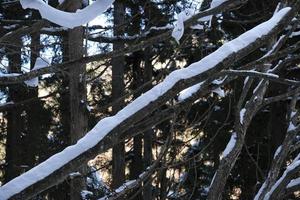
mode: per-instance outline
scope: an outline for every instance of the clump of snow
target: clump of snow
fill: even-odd
[[[264,35],[268,34],[277,24],[290,10],[292,8],[284,8],[277,13],[269,20],[261,24],[241,35],[237,38],[223,45],[217,50],[199,61],[192,64],[189,67],[177,70],[169,74],[164,81],[160,83],[147,92],[142,95],[129,104],[116,114],[116,115],[102,119],[97,125],[75,144],[68,147],[62,151],[52,156],[48,159],[37,166],[0,187],[0,199],[3,200],[7,199],[21,192],[25,189],[48,176],[85,152],[98,145],[101,140],[113,129],[125,120],[129,118],[137,112],[144,108],[150,103],[158,99],[162,95],[169,91],[175,84],[182,80],[194,77],[213,68],[228,57],[230,55],[246,47]],[[99,1],[103,3],[107,1]],[[32,1],[26,1],[30,3]]]
[[[48,20],[56,24],[69,28],[73,28],[87,23],[91,21],[108,9],[112,4],[115,0],[97,0],[97,1],[81,10],[79,10],[75,13],[65,12],[54,8],[48,5],[48,4],[41,0],[20,0],[21,6],[22,4],[23,9],[25,9],[29,8],[38,10],[43,18]]]
[[[184,33],[184,22],[191,18],[192,16],[196,14],[196,10],[194,9],[185,9],[184,11],[180,12],[177,16],[177,20],[174,26],[174,28],[172,32],[172,37],[179,43],[180,40]],[[214,8],[220,5],[226,1],[228,0],[213,0],[211,4],[211,5],[210,9]],[[208,16],[203,17],[197,20],[200,22],[211,21],[212,17],[212,15],[210,15]],[[201,30],[205,27],[202,25],[195,25],[190,28],[194,29],[198,29]]]
[[[0,73],[0,77],[10,77],[19,76],[22,74],[18,73],[13,73],[5,74],[1,72]]]
[[[125,185],[125,186],[129,186],[136,182],[136,180],[130,180],[126,182]]]
[[[210,8],[214,8],[218,6],[227,1],[229,0],[213,0],[211,3]]]
[[[202,82],[200,83],[199,83],[188,88],[180,92],[178,98],[179,102],[181,102],[190,97],[199,90],[201,86],[204,83]]]
[[[40,58],[37,58],[33,69],[30,71],[32,71],[46,67],[50,64],[49,60],[42,58],[38,57]],[[38,77],[36,77],[34,78],[23,82],[28,86],[31,87],[37,87],[38,85],[39,80]]]
[[[266,187],[266,182],[264,182],[262,186],[260,188],[254,199],[254,200],[258,200],[260,197],[263,191]]]
[[[287,188],[289,188],[300,185],[300,178],[295,179],[291,180],[289,184],[288,183]]]
[[[46,58],[42,58],[38,57],[36,60],[34,67],[32,70],[35,70],[47,67],[48,66],[51,64],[50,60],[49,60]]]
[[[291,123],[290,121],[289,126],[287,131],[294,131],[296,128],[292,122]]]
[[[240,115],[240,123],[243,124],[244,118],[244,117],[246,110],[244,107],[242,110],[241,108]]]
[[[70,173],[69,176],[72,180],[73,178],[81,176],[81,173],[79,172],[72,172],[74,173]]]
[[[223,152],[222,156],[225,157],[232,151],[236,143],[237,139],[237,135],[234,131],[234,134],[233,132],[229,142],[228,143],[224,151]]]
[[[275,153],[274,154],[274,158],[281,152],[282,148],[281,144],[277,149]]]
[[[219,88],[216,89],[212,91],[212,92],[217,94],[218,96],[224,98],[225,96],[225,91],[219,87]]]
[[[93,192],[86,190],[82,190],[81,192],[81,196],[83,200],[86,200],[91,199],[89,197],[93,196]]]
[[[184,22],[190,18],[195,14],[195,10],[191,9],[186,9],[178,14],[177,17],[178,18],[174,28],[172,32],[172,36],[179,44],[179,41],[183,35],[184,33]]]
[[[37,87],[38,85],[38,77],[36,77],[34,78],[23,82],[29,87]]]

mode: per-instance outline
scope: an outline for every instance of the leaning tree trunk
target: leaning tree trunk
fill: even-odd
[[[116,188],[123,184],[125,180],[125,149],[124,142],[118,144],[113,147],[113,152],[112,159],[113,157],[112,166],[112,188]],[[124,74],[125,56],[120,56],[118,57],[113,57],[111,63],[112,61],[112,101],[116,100],[124,95]],[[123,1],[117,0],[114,4],[114,14],[113,12],[114,20],[114,35],[120,35],[124,33],[124,29],[123,25],[125,21],[125,7]],[[113,44],[113,50],[119,50],[124,49],[124,44],[122,41],[118,41]],[[114,113],[118,112],[123,106],[123,102],[119,102],[114,104],[112,108],[113,112]]]

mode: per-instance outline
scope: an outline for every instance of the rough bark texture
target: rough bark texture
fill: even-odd
[[[7,113],[7,124],[6,159],[6,163],[7,163],[5,171],[5,175],[4,179],[6,183],[7,182],[22,173],[21,164],[22,166],[21,159],[21,150],[18,148],[21,138],[23,122],[21,115],[23,111],[23,107],[19,107],[19,108],[11,110]],[[9,67],[8,69],[9,73],[17,73],[21,72],[21,40],[19,39],[12,42],[12,46],[7,50],[8,59],[9,63]],[[23,97],[23,93],[20,90],[22,86],[20,84],[9,87],[9,100],[15,102],[21,101]]]
[[[124,142],[116,144],[113,148],[113,152],[112,159],[113,157],[112,166],[112,188],[116,188],[123,184],[125,180],[125,149]],[[116,100],[124,95],[124,72],[125,58],[126,57],[122,56],[112,58],[112,100]],[[122,25],[125,20],[125,8],[123,3],[121,0],[117,0],[114,4],[114,35],[120,35],[124,33],[124,28]],[[124,43],[119,41],[113,44],[113,50],[120,50],[124,49]],[[118,102],[120,103],[114,105],[112,109],[114,113],[118,112],[123,106],[123,102]]]
[[[70,67],[69,76],[70,100],[70,139],[70,143],[73,144],[79,139],[84,136],[87,131],[87,118],[86,97],[87,99],[86,91],[85,68],[85,64],[75,64],[71,69]],[[82,58],[84,53],[83,44],[83,27],[77,27],[68,31],[68,51],[69,59],[72,60]],[[70,196],[72,200],[81,200],[81,191],[85,186],[85,181],[84,177],[77,177],[71,181],[70,186],[71,187]],[[70,3],[68,7],[68,11],[74,12],[78,9],[82,8],[82,0],[75,0]],[[86,170],[86,166],[84,166],[78,171],[85,174]]]
[[[152,149],[153,131],[151,128],[144,133],[144,169],[151,165],[152,161]],[[145,57],[144,55],[145,63],[144,78],[144,82],[152,81],[151,80],[153,75],[152,71],[153,71],[152,67],[153,67],[151,62],[149,52],[150,54],[150,50],[148,47],[145,51]],[[146,200],[152,200],[152,183],[150,180],[149,184],[146,180],[144,183],[143,195],[143,199]],[[151,88],[146,88],[146,90],[150,89]]]

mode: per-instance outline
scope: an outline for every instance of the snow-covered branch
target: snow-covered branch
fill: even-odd
[[[111,6],[114,1],[115,0],[98,0],[92,4],[88,6],[82,10],[79,10],[75,13],[71,13],[62,11],[54,8],[45,3],[44,1],[40,0],[20,0],[21,5],[25,9],[29,8],[38,10],[42,17],[43,18],[48,20],[54,23],[64,27],[72,28],[83,25],[89,22],[105,11]]]

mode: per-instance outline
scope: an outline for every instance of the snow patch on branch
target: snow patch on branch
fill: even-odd
[[[228,143],[224,151],[223,152],[222,156],[225,157],[232,151],[236,143],[237,139],[237,135],[234,131],[234,134],[233,132],[229,142]]]
[[[300,185],[300,178],[295,179],[291,180],[289,184],[288,184],[286,188],[290,188]]]
[[[237,38],[225,44],[215,51],[198,62],[191,64],[189,67],[177,70],[169,74],[164,81],[160,83],[136,99],[121,110],[116,115],[102,119],[97,125],[75,144],[66,148],[30,170],[7,183],[0,188],[0,199],[3,200],[7,199],[23,191],[30,186],[47,177],[71,161],[75,159],[85,152],[98,145],[101,140],[116,127],[152,102],[155,101],[175,86],[179,81],[197,76],[215,67],[226,59],[230,55],[246,47],[271,31],[290,10],[292,8],[284,8],[277,13],[269,20],[261,24],[241,35]],[[99,1],[103,3],[108,1]]]
[[[242,125],[244,121],[244,117],[246,110],[246,109],[244,108],[240,110],[240,122]]]
[[[179,41],[183,35],[184,33],[184,22],[189,19],[195,14],[195,10],[193,9],[186,9],[177,15],[177,19],[178,18],[174,28],[172,32],[172,36],[179,44]]]
[[[227,1],[229,0],[213,0],[211,3],[210,8],[214,8],[222,4]]]
[[[188,88],[180,92],[178,98],[179,102],[181,102],[190,97],[200,89],[202,84],[204,83],[202,82],[200,83],[199,83]]]
[[[275,153],[274,152],[274,156],[273,158],[274,160],[277,156],[282,150],[282,146],[280,145],[277,149]]]
[[[225,91],[219,87],[219,88],[214,89],[212,92],[217,94],[219,97],[224,98],[225,96]]]
[[[87,23],[91,21],[100,15],[110,7],[114,1],[115,0],[97,0],[97,1],[81,10],[77,10],[77,12],[75,13],[65,12],[54,8],[45,3],[44,1],[40,0],[20,0],[21,6],[22,4],[23,9],[25,9],[29,8],[38,10],[43,18],[61,26],[69,28],[73,28]]]
[[[290,122],[289,125],[287,132],[288,130],[288,132],[293,131],[298,127],[294,126],[293,122]]]
[[[300,161],[298,160],[294,160],[286,169],[282,176],[281,177],[272,187],[269,192],[268,192],[264,198],[264,200],[269,200],[272,194],[275,190],[282,182],[286,177],[289,172],[300,166]]]
[[[42,58],[38,57],[40,58],[37,58],[33,69],[31,71],[37,70],[45,67],[49,66],[50,62],[49,60]],[[37,77],[34,78],[23,82],[29,87],[36,87],[38,86],[39,78]]]

